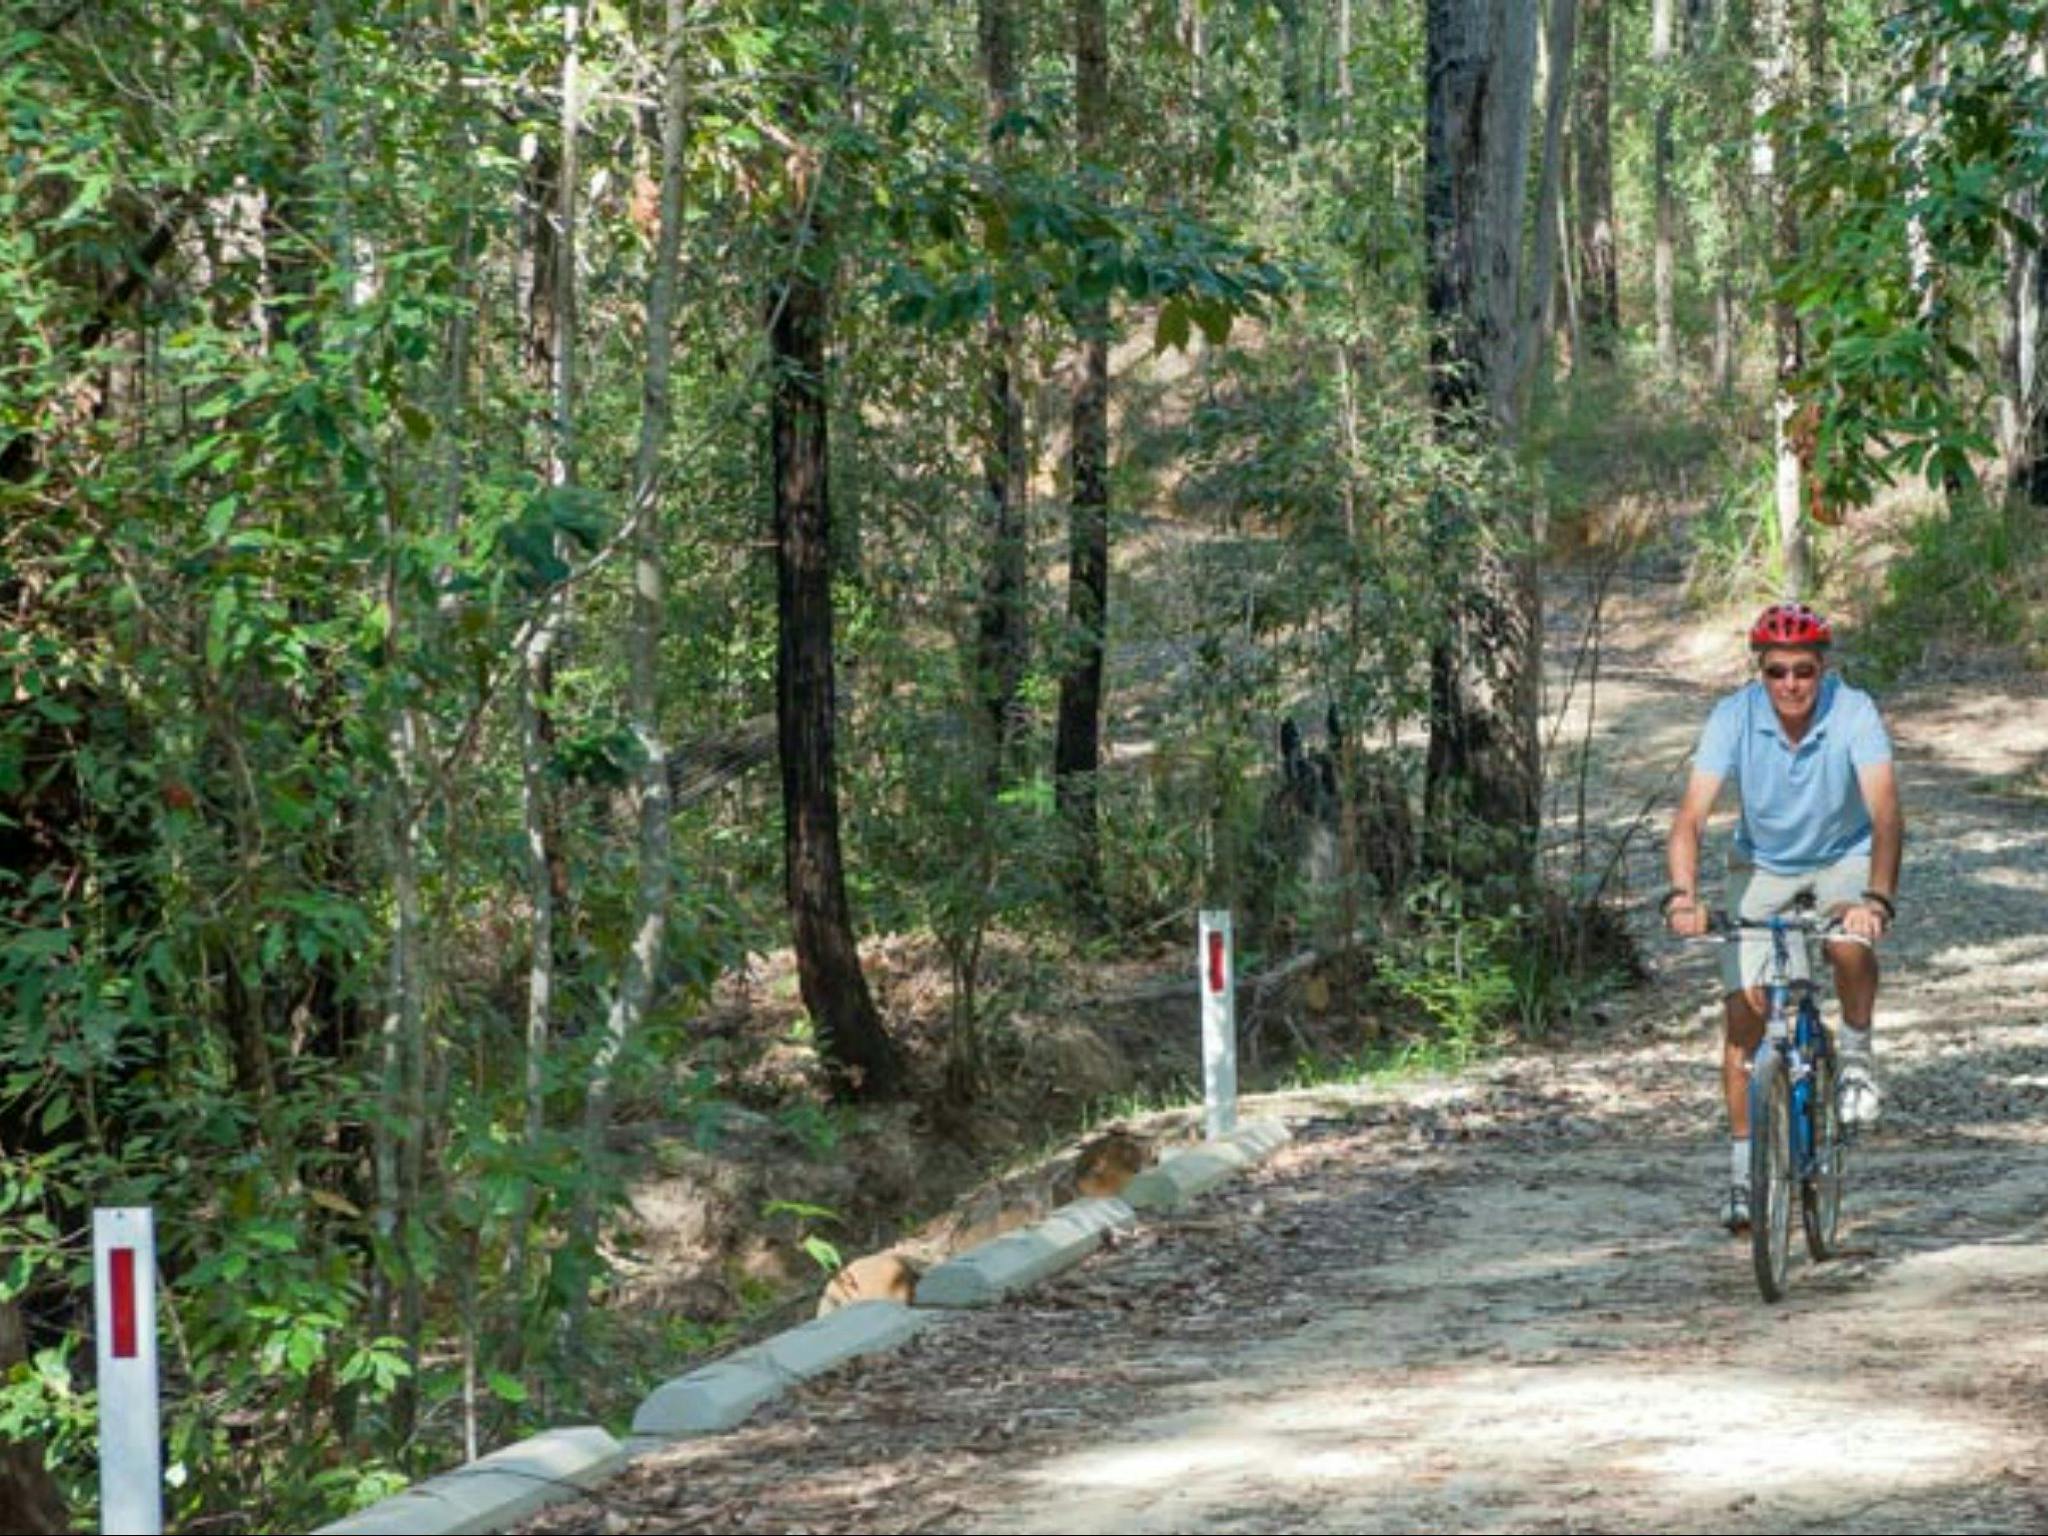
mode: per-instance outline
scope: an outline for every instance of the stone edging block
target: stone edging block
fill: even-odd
[[[1109,1229],[1134,1225],[1136,1215],[1123,1199],[1084,1199],[1064,1205],[1042,1221],[992,1239],[934,1268],[919,1281],[915,1296],[915,1307],[952,1309],[985,1306],[1080,1261],[1100,1245]]]
[[[1173,1212],[1241,1169],[1264,1159],[1292,1139],[1283,1122],[1268,1120],[1247,1123],[1220,1138],[1174,1154],[1132,1179],[1123,1192],[1123,1199],[1138,1212]]]
[[[912,1309],[886,1301],[855,1303],[659,1386],[639,1407],[626,1447],[596,1425],[550,1430],[428,1480],[317,1531],[314,1536],[446,1536],[497,1531],[601,1482],[633,1456],[675,1439],[729,1429],[792,1385],[859,1356],[891,1350],[937,1319],[939,1310],[985,1306],[1077,1263],[1100,1246],[1109,1230],[1135,1225],[1138,1211],[1168,1213],[1278,1149],[1291,1138],[1282,1122],[1261,1120],[1168,1158],[1128,1183],[1121,1198],[1073,1201],[1034,1225],[1008,1233],[943,1263],[922,1277]]]
[[[763,1403],[779,1395],[788,1387],[856,1357],[895,1348],[933,1320],[895,1302],[873,1301],[852,1304],[663,1384],[644,1400],[635,1414],[632,1427],[635,1436],[671,1439],[716,1432],[737,1425]]]
[[[321,1529],[314,1536],[453,1536],[457,1533],[487,1533],[503,1529],[550,1505],[598,1484],[627,1459],[627,1451],[601,1427],[581,1426],[547,1431],[428,1480]]]

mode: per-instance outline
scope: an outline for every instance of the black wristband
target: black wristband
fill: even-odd
[[[1660,916],[1668,917],[1673,906],[1681,898],[1690,901],[1694,899],[1695,893],[1690,890],[1674,887],[1666,892],[1659,904]]]
[[[1884,893],[1867,889],[1861,893],[1865,903],[1873,904],[1881,908],[1887,924],[1896,920],[1896,907],[1893,899]]]

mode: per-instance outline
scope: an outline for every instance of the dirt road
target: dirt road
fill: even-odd
[[[1657,977],[1578,1044],[1496,1060],[1463,1079],[1297,1096],[1254,1107],[1294,1122],[1294,1144],[1182,1221],[1151,1227],[1018,1304],[941,1328],[901,1355],[805,1388],[740,1432],[649,1457],[592,1503],[561,1507],[541,1529],[793,1531],[2044,1530],[2048,1516],[2048,804],[1986,792],[1985,782],[2048,754],[2048,700],[2034,682],[1984,680],[1885,699],[1898,738],[1909,823],[1908,873],[1879,1022],[1888,1118],[1855,1158],[1846,1220],[1850,1257],[1819,1267],[1796,1258],[1790,1297],[1772,1308],[1758,1301],[1746,1248],[1711,1224],[1726,1168],[1715,1092],[1712,955],[1646,941]],[[1618,606],[1597,696],[1594,818],[1611,832],[1668,782],[1713,692],[1740,674],[1733,635],[1673,643],[1658,593]],[[1637,840],[1636,889],[1654,892],[1654,832]]]

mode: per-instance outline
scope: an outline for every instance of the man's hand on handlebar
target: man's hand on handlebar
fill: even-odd
[[[1693,895],[1673,892],[1664,905],[1664,918],[1669,931],[1676,936],[1690,938],[1701,937],[1709,932],[1710,914],[1708,908]]]
[[[1873,903],[1848,906],[1840,915],[1841,930],[1848,936],[1872,944],[1882,937],[1889,926],[1887,916],[1879,906]]]

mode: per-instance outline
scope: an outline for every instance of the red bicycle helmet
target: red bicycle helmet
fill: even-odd
[[[1832,631],[1828,621],[1804,603],[1786,602],[1772,605],[1764,610],[1750,630],[1750,643],[1753,650],[1778,648],[1825,647],[1831,643]]]

